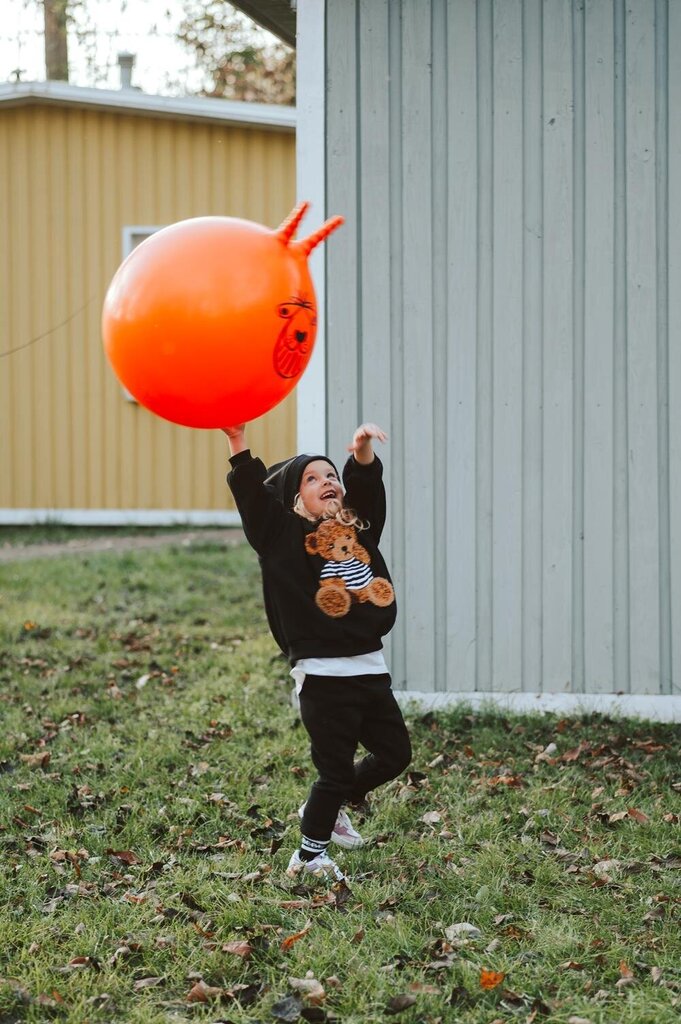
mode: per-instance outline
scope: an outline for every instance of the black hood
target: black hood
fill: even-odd
[[[312,454],[302,454],[276,464],[268,469],[265,484],[271,488],[287,510],[292,509],[300,486],[300,482],[305,468],[309,463],[316,461],[323,461],[332,466],[336,473],[340,477],[334,464],[326,455]]]

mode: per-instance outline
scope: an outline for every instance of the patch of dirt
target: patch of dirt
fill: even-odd
[[[161,534],[119,536],[121,535],[102,536],[90,539],[84,538],[73,539],[59,543],[46,542],[21,546],[7,544],[0,547],[0,563],[16,562],[39,558],[50,558],[73,554],[78,555],[111,551],[120,552],[169,546],[197,547],[206,544],[223,544],[226,548],[245,541],[243,531],[239,528],[224,528],[222,529],[209,529]]]

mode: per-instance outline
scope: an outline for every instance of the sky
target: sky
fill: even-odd
[[[194,92],[201,88],[204,76],[194,67],[192,54],[172,37],[183,17],[182,0],[85,0],[86,18],[78,13],[79,24],[87,33],[86,41],[79,40],[74,30],[69,32],[69,58],[70,82],[75,85],[116,89],[120,86],[120,74],[117,63],[117,52],[127,50],[137,55],[131,83],[150,93],[178,95]],[[45,81],[42,3],[38,0],[0,0],[0,82],[15,81],[15,69],[21,70],[20,81]]]

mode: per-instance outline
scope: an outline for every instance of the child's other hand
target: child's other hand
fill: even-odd
[[[348,447],[348,451],[353,453],[355,460],[361,464],[368,464],[372,462],[374,457],[372,442],[375,438],[383,443],[387,441],[388,437],[384,430],[375,423],[368,422],[360,425],[355,431],[351,443]]]
[[[231,455],[233,456],[246,449],[245,436],[245,424],[220,428],[226,435],[228,439]]]

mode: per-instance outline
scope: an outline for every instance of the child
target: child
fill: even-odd
[[[232,468],[227,478],[242,519],[245,535],[260,558],[266,614],[273,636],[290,661],[300,703],[301,718],[311,740],[311,756],[319,775],[300,811],[302,838],[286,872],[292,878],[303,872],[342,879],[344,875],[326,851],[330,841],[348,849],[363,845],[363,839],[351,824],[342,804],[360,805],[369,791],[402,773],[412,757],[408,733],[392,690],[380,640],[394,625],[396,610],[393,588],[378,546],[386,515],[381,463],[373,451],[372,439],[387,440],[379,426],[367,422],[355,430],[343,474],[344,490],[335,467],[324,455],[300,455],[267,469],[246,447],[243,425],[224,429],[229,441]],[[369,753],[354,764],[359,742]]]

